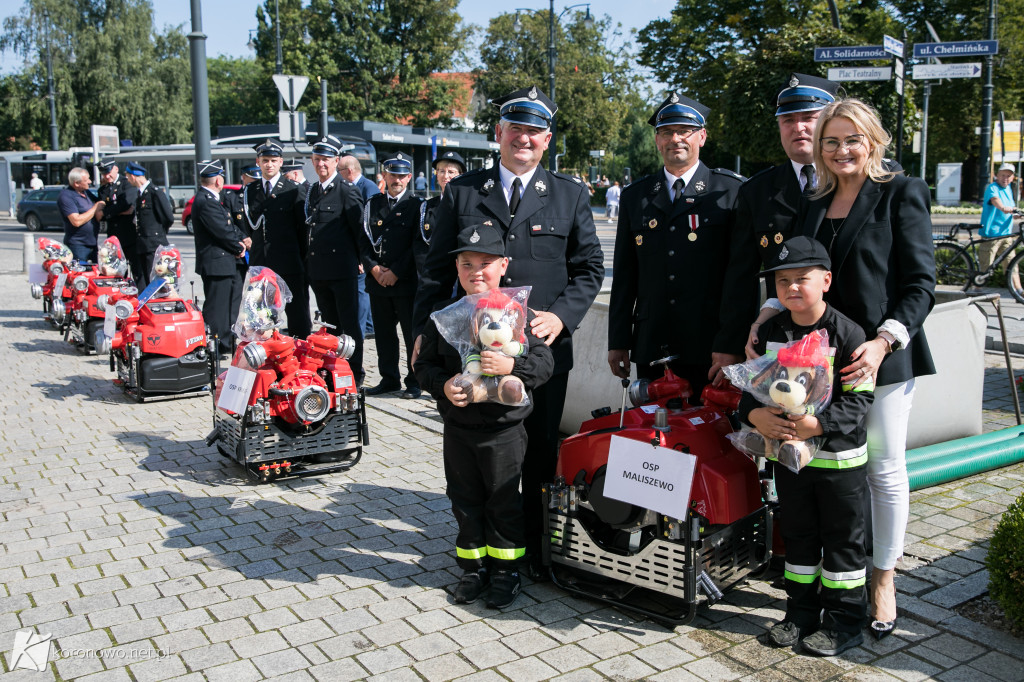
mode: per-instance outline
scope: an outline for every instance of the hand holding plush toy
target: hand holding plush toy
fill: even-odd
[[[828,406],[831,397],[832,375],[827,331],[816,330],[801,339],[754,360],[725,368],[726,375],[734,385],[750,393],[766,406],[780,408],[789,418],[816,414]],[[796,473],[812,459],[820,447],[816,439],[806,440],[795,438],[780,440],[768,437],[756,430],[746,430],[727,435],[736,448],[752,456],[765,456],[777,460]]]
[[[530,287],[495,289],[485,293],[467,296],[444,309],[431,315],[440,333],[463,356],[463,373],[454,378],[453,385],[461,389],[470,403],[481,402],[496,402],[507,405],[522,405],[528,402],[526,386],[521,379],[510,374],[485,374],[483,351],[489,351],[513,358],[518,357],[527,352],[525,329],[526,323],[526,302]]]
[[[284,281],[271,268],[259,267],[250,267],[243,288],[242,300],[237,318],[232,330],[241,341],[254,342],[266,340],[272,336],[274,329],[279,326],[280,315],[286,304],[292,300],[292,295]]]
[[[166,282],[154,296],[156,298],[178,297],[176,288],[178,281],[184,275],[184,270],[180,251],[171,245],[157,247],[154,257],[151,279],[163,278]]]

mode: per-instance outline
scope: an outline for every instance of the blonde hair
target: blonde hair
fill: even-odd
[[[876,110],[865,102],[855,98],[841,99],[828,105],[821,111],[815,128],[813,140],[813,152],[816,171],[818,178],[818,188],[811,197],[816,199],[833,191],[837,185],[837,177],[824,162],[821,147],[821,138],[827,123],[836,118],[844,118],[850,121],[859,132],[865,135],[869,150],[868,161],[865,169],[869,178],[876,182],[889,182],[897,174],[888,170],[883,163],[884,152],[893,139],[883,127]]]

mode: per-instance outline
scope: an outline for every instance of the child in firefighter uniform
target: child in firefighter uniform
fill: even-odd
[[[774,278],[784,311],[762,324],[756,349],[760,355],[775,346],[798,340],[815,330],[825,330],[834,353],[832,359],[832,402],[821,412],[796,418],[782,414],[782,409],[765,407],[745,391],[739,407],[739,417],[767,438],[784,439],[822,437],[821,450],[797,474],[782,466],[775,466],[776,486],[780,503],[782,535],[786,547],[785,580],[787,602],[785,619],[769,628],[767,639],[772,646],[790,647],[799,641],[805,651],[820,656],[836,655],[863,642],[862,628],[867,616],[864,500],[867,488],[866,473],[867,454],[865,417],[873,401],[873,376],[840,382],[838,371],[853,362],[852,354],[866,339],[863,329],[823,300],[831,284],[831,261],[823,244],[805,236],[787,240],[777,256],[777,264],[763,271]]]
[[[508,405],[495,402],[470,402],[468,394],[458,387],[458,377],[463,371],[463,357],[441,335],[433,318],[425,325],[422,346],[414,367],[419,384],[437,400],[437,407],[444,421],[443,454],[448,494],[459,529],[456,544],[457,563],[464,572],[454,594],[455,603],[473,603],[490,584],[486,603],[493,608],[504,608],[514,601],[520,590],[518,563],[524,554],[522,497],[519,488],[527,437],[523,422],[532,409],[532,405]],[[501,230],[488,224],[463,228],[452,253],[455,257],[461,288],[468,294],[481,294],[498,287],[508,264]],[[517,376],[530,391],[550,378],[554,363],[551,349],[529,332],[532,314],[528,314],[526,337],[527,352],[515,358],[491,351],[481,353],[484,374]],[[443,309],[458,299],[436,306]]]

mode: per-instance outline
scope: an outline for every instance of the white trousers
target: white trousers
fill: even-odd
[[[867,476],[871,497],[873,544],[873,566],[878,569],[889,570],[894,568],[897,560],[902,556],[909,513],[909,487],[906,463],[906,445],[908,425],[915,385],[915,379],[906,382],[877,387],[874,392],[874,401],[866,420],[868,453]]]

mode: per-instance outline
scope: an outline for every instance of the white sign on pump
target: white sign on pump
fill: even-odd
[[[218,408],[237,414],[244,414],[257,373],[234,366],[230,366],[227,372],[217,404]]]
[[[685,519],[689,509],[691,489],[697,460],[696,456],[668,448],[654,446],[649,443],[612,435],[610,440],[604,492],[606,496],[644,508],[648,508],[676,519]]]

